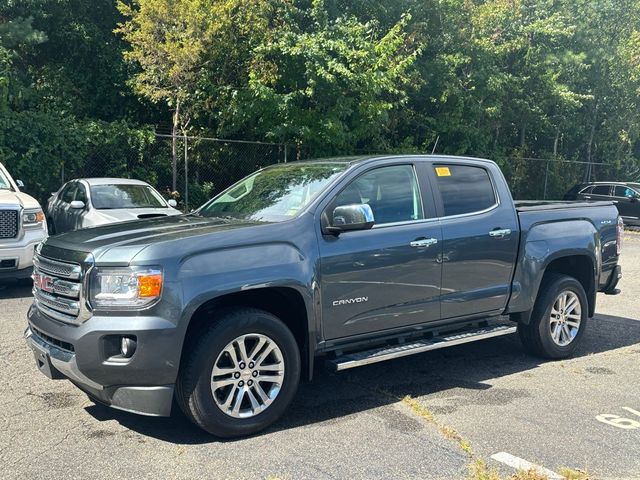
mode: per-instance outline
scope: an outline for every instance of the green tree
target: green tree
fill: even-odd
[[[243,131],[254,131],[257,135],[278,141],[291,141],[301,144],[314,155],[332,154],[377,148],[387,148],[384,137],[390,111],[401,107],[407,100],[407,92],[414,80],[410,72],[420,49],[410,41],[405,29],[411,17],[405,14],[390,29],[382,29],[376,21],[360,22],[355,16],[347,15],[330,18],[323,1],[314,0],[309,10],[298,9],[290,14],[296,20],[282,25],[255,48],[248,72],[248,82],[245,88],[239,90],[223,113],[223,132],[236,135]]]
[[[121,34],[131,47],[124,54],[125,58],[139,67],[130,82],[136,93],[154,102],[163,102],[172,109],[172,149],[173,189],[176,190],[177,158],[176,136],[181,132],[186,135],[186,130],[193,114],[202,67],[202,59],[215,17],[213,2],[205,0],[140,0],[133,6],[118,1],[118,9],[128,20],[120,24],[116,32]]]

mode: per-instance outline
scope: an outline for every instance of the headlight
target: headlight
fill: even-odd
[[[163,277],[162,270],[158,267],[97,267],[92,275],[90,288],[91,292],[90,299],[91,305],[95,308],[139,308],[148,306],[160,298],[163,284]]]
[[[42,226],[45,222],[45,215],[41,209],[34,209],[32,210],[24,210],[22,216],[22,222],[25,227]]]

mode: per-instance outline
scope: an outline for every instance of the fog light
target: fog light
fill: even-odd
[[[133,338],[127,337],[122,337],[121,342],[121,355],[125,358],[131,358],[135,352],[136,348],[136,342]]]

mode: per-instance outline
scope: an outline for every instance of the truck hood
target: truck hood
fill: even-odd
[[[91,253],[97,261],[107,264],[125,264],[130,262],[137,254],[150,245],[220,232],[224,232],[264,224],[249,221],[231,220],[216,218],[205,218],[190,214],[178,215],[131,221],[82,229],[48,237],[43,246],[43,255],[49,249],[60,249]]]
[[[182,213],[174,208],[137,208],[135,209],[109,209],[95,210],[95,212],[100,218],[103,223],[121,222],[126,221],[157,217],[179,215]]]
[[[40,208],[39,204],[34,198],[27,194],[22,192],[18,192],[7,190],[0,190],[0,205],[5,206],[18,206],[26,209],[35,208]]]

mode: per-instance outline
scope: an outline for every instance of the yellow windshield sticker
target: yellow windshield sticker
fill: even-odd
[[[436,174],[438,177],[451,176],[451,173],[448,167],[435,167]]]

